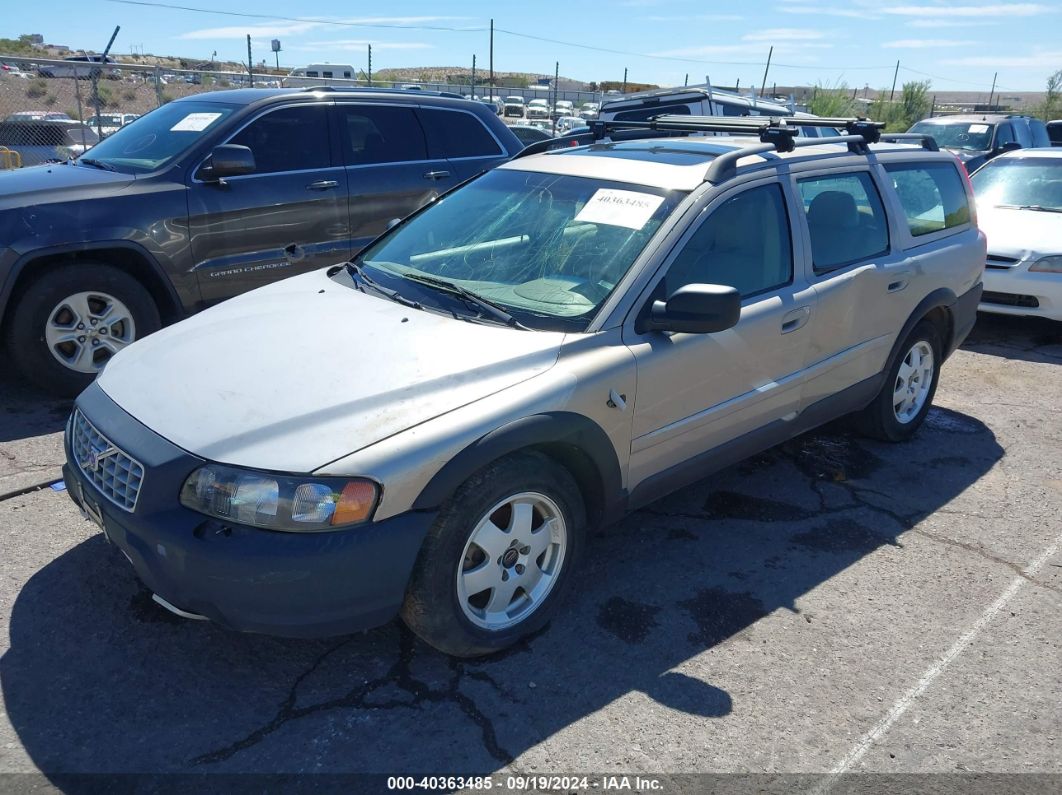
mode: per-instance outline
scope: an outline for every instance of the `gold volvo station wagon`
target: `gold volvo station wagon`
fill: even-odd
[[[171,326],[119,352],[78,400],[67,430],[67,479],[72,497],[122,551],[160,604],[185,617],[211,620],[235,630],[304,637],[348,633],[401,617],[425,641],[450,654],[468,657],[496,651],[543,626],[578,579],[590,526],[606,523],[738,460],[852,412],[867,434],[898,442],[916,433],[931,405],[942,365],[972,328],[981,291],[986,242],[976,225],[971,188],[958,161],[919,136],[884,136],[878,124],[856,120],[799,120],[844,129],[837,138],[798,138],[784,120],[684,117],[595,124],[589,135],[543,143],[441,197],[389,229],[350,262],[265,286]]]

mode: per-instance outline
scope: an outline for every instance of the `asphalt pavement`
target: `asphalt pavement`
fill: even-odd
[[[0,775],[0,790],[85,790],[85,774],[284,774],[587,775],[603,790],[610,775],[767,774],[765,779],[718,778],[722,786],[752,780],[819,792],[849,789],[853,781],[954,783],[979,773],[997,790],[1047,791],[1062,780],[1062,325],[983,316],[969,341],[945,366],[935,406],[915,440],[895,446],[861,439],[840,422],[777,447],[643,509],[595,536],[566,607],[542,632],[506,653],[476,662],[448,659],[419,642],[398,622],[356,636],[310,641],[243,635],[173,616],[152,603],[125,560],[51,483],[60,477],[61,433],[70,405],[0,380]],[[702,791],[708,779],[666,780],[666,787]]]

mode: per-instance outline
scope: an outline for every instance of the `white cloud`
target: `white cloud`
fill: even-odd
[[[950,17],[975,17],[994,16],[998,17],[1017,16],[1034,16],[1051,12],[1055,9],[1045,5],[1032,3],[1014,3],[1012,4],[951,6],[945,8],[924,6],[897,6],[880,8],[880,11],[885,14],[916,17],[939,17],[943,13]]]
[[[936,19],[929,19],[915,18],[906,23],[908,27],[924,29],[963,28],[985,26],[993,23],[986,21],[960,20]]]
[[[307,19],[296,21],[279,20],[275,22],[269,22],[195,30],[179,35],[178,39],[191,40],[242,38],[248,34],[255,38],[292,36],[327,27],[332,28],[345,26],[354,27],[371,27],[375,26],[396,27],[412,27],[468,19],[467,17],[442,16],[396,16],[394,17],[367,17],[340,19]]]
[[[801,41],[818,40],[826,37],[827,33],[819,30],[792,28],[775,28],[755,32],[743,36],[743,41],[758,42]]]
[[[754,66],[758,55],[766,56],[766,48],[758,52],[749,43],[728,45],[701,45],[679,48],[651,53],[654,57],[691,58],[709,58],[715,56],[742,56],[740,60]],[[793,46],[779,45],[774,47],[776,55],[786,54],[790,60],[812,60],[812,57],[807,55],[807,51],[814,49],[831,49],[833,45],[822,43],[801,43]]]
[[[875,19],[879,16],[872,11],[853,8],[835,7],[825,7],[814,5],[805,5],[792,4],[777,6],[777,10],[783,13],[805,15],[827,16],[862,19]]]
[[[1027,67],[1038,68],[1043,66],[1045,62],[1049,63],[1062,61],[1062,50],[1052,52],[1039,52],[1027,55],[1018,55],[974,56],[941,61],[945,64],[960,66],[974,66],[1023,68]]]
[[[925,49],[968,46],[974,45],[978,42],[943,39],[906,39],[881,43],[882,48],[911,49]]]
[[[346,51],[365,51],[370,43],[375,50],[415,50],[432,49],[434,45],[422,42],[386,42],[351,39],[343,39],[339,40],[307,42],[287,48],[294,50],[323,50]]]
[[[645,17],[646,21],[657,22],[709,22],[732,21],[740,21],[744,20],[744,16],[733,14],[695,14],[693,15],[677,15],[665,16],[657,15]]]

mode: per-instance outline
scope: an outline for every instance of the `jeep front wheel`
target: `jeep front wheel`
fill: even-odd
[[[161,324],[158,310],[149,292],[132,276],[112,266],[83,262],[45,270],[21,294],[10,319],[8,343],[12,360],[26,377],[48,391],[63,396],[75,396],[91,382],[111,357],[136,340],[158,329]]]

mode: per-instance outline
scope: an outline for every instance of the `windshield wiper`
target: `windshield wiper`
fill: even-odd
[[[82,157],[77,160],[77,162],[82,163],[109,171],[116,172],[119,170],[109,163],[93,158],[86,158]]]
[[[458,296],[477,308],[483,314],[513,328],[524,330],[530,330],[525,326],[521,324],[501,306],[455,283],[429,275],[403,273],[404,277],[410,280],[425,284]]]
[[[398,291],[387,288],[379,284],[365,273],[361,266],[353,262],[347,262],[345,266],[348,271],[362,282],[381,294],[399,304],[416,309],[423,309],[423,306],[418,302],[401,295]]]
[[[1049,212],[1062,213],[1062,208],[1050,207],[1035,204],[1015,205],[1004,204],[1002,205],[995,205],[997,208],[1010,209],[1029,210],[1045,212]]]

